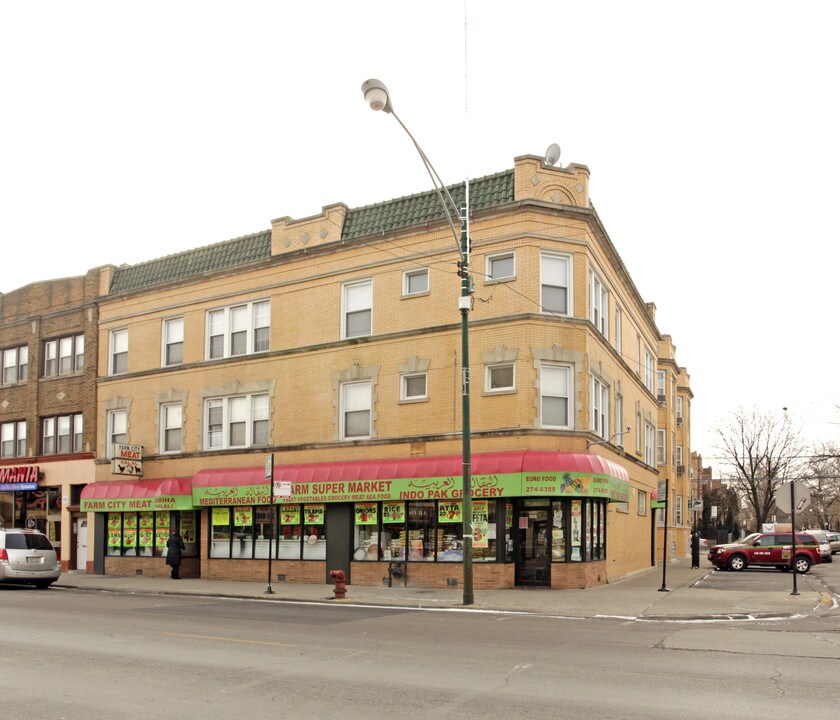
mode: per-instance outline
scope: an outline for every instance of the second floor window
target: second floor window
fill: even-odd
[[[491,365],[486,366],[485,383],[485,392],[496,392],[509,391],[514,389],[515,375],[515,368],[513,363],[506,363],[505,364]]]
[[[183,436],[182,421],[183,413],[181,404],[169,404],[161,406],[161,418],[162,432],[161,445],[162,451],[166,453],[183,451],[182,440]]]
[[[42,454],[61,454],[82,452],[83,415],[80,413],[60,416],[43,419]]]
[[[360,282],[348,283],[343,285],[342,296],[342,339],[372,335],[372,281],[367,280]]]
[[[114,457],[114,444],[125,444],[128,442],[127,427],[127,410],[113,410],[108,413],[106,421],[107,425],[106,450],[106,457]]]
[[[541,370],[541,426],[548,427],[566,428],[570,426],[569,405],[571,374],[571,368],[567,366],[555,365],[542,365]]]
[[[650,466],[654,466],[655,438],[655,428],[651,424],[646,422],[644,426],[644,453],[645,463]]]
[[[4,423],[0,426],[0,457],[5,458],[24,457],[26,454],[26,421],[15,421]]]
[[[270,301],[260,301],[209,311],[207,317],[207,333],[208,337],[207,352],[207,359],[223,358],[266,351],[270,349]]]
[[[109,374],[112,375],[121,374],[127,372],[128,340],[128,329],[112,330],[110,336],[110,351]]]
[[[515,277],[515,257],[513,252],[507,252],[488,256],[486,262],[486,270],[487,280],[491,281]]]
[[[409,374],[401,376],[401,400],[422,400],[427,399],[427,373],[418,373],[416,374]]]
[[[657,465],[664,465],[666,460],[666,433],[664,429],[657,429],[656,434],[656,459]]]
[[[269,399],[267,394],[259,394],[210,399],[205,402],[205,449],[210,450],[240,447],[259,447],[268,445]]]
[[[26,381],[28,373],[28,346],[25,345],[17,347],[4,349],[2,352],[2,384],[7,385]]]
[[[340,396],[340,439],[362,439],[371,437],[372,386],[369,380],[361,382],[349,382],[341,385]]]
[[[666,400],[666,371],[656,371],[656,389],[657,399],[659,402],[664,404]]]
[[[590,429],[602,438],[609,439],[608,415],[609,411],[609,394],[608,387],[597,378],[592,377],[591,382],[591,414]]]

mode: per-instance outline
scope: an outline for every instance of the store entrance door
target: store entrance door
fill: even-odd
[[[75,521],[76,527],[76,570],[86,570],[87,566],[87,518],[81,515],[76,517]]]
[[[516,586],[550,586],[550,565],[551,559],[550,546],[549,507],[529,507],[519,508],[517,512],[515,537],[516,569]]]

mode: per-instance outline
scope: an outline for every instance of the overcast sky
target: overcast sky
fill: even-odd
[[[364,79],[377,76],[389,86],[395,107],[448,185],[511,168],[516,155],[541,155],[553,141],[562,147],[561,165],[576,162],[589,166],[591,199],[644,300],[656,303],[658,328],[674,338],[678,362],[690,372],[693,393],[693,448],[716,465],[711,429],[741,405],[792,414],[812,440],[834,440],[840,433],[836,308],[838,244],[836,213],[840,159],[838,3],[731,0],[700,3],[656,2],[453,0],[322,2],[75,2],[0,3],[0,89],[0,293],[39,280],[78,275],[97,265],[134,263],[267,229],[273,217],[304,218],[337,201],[356,207],[430,189],[430,182],[413,146],[393,118],[368,110],[359,88]]]

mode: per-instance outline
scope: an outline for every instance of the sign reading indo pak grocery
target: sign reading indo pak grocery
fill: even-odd
[[[112,473],[138,477],[142,476],[142,446],[114,443],[113,448]]]

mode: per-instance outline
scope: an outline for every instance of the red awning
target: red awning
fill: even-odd
[[[274,481],[331,483],[346,481],[383,480],[401,478],[460,477],[463,473],[462,456],[448,456],[295,464],[276,464],[274,470]],[[478,454],[472,456],[471,475],[483,475],[531,472],[580,472],[604,475],[629,482],[629,473],[621,466],[605,458],[587,453],[533,451],[529,450]],[[194,488],[258,485],[266,482],[264,468],[200,469],[193,481]]]
[[[81,500],[108,499],[136,499],[181,496],[192,496],[192,478],[176,478],[139,480],[138,479],[90,483],[82,489]]]

